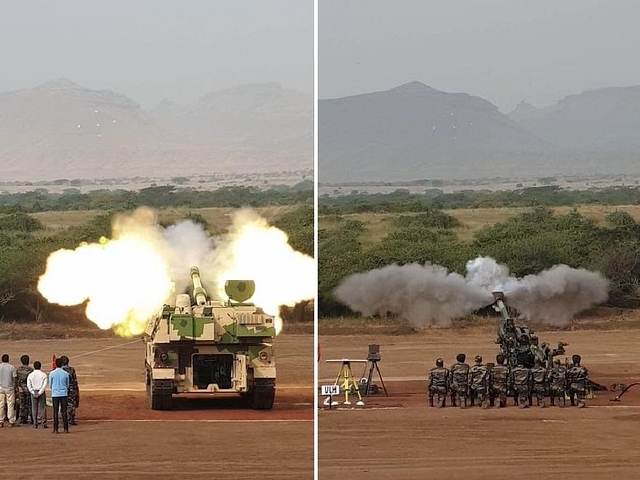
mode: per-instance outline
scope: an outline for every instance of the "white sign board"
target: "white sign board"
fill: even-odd
[[[340,386],[338,385],[322,385],[321,388],[322,396],[330,396],[339,395],[340,393]]]

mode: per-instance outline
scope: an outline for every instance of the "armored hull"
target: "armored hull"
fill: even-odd
[[[226,289],[231,298],[226,302],[210,300],[200,282],[199,271],[194,267],[191,272],[194,287],[192,294],[177,295],[175,305],[166,305],[149,321],[145,334],[145,372],[147,393],[150,408],[156,410],[171,409],[173,396],[186,393],[207,395],[228,394],[238,394],[249,407],[257,409],[272,409],[275,397],[276,369],[274,349],[272,341],[276,334],[274,317],[263,312],[259,307],[246,302],[252,294],[254,287],[252,281],[228,281]]]

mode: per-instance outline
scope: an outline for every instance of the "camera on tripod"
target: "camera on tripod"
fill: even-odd
[[[367,360],[371,362],[376,362],[381,360],[381,357],[379,352],[380,350],[379,345],[375,344],[370,344],[368,353]]]

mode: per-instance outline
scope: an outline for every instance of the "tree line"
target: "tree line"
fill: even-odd
[[[173,185],[151,186],[138,191],[118,190],[95,190],[83,193],[77,188],[69,188],[61,193],[51,193],[42,187],[29,192],[0,195],[0,213],[8,214],[18,212],[34,213],[52,211],[87,210],[130,210],[142,206],[157,208],[182,207],[193,208],[222,207],[238,208],[243,207],[258,207],[276,205],[295,205],[303,203],[312,204],[314,196],[313,182],[305,181],[293,186],[282,186],[265,190],[249,186],[236,186],[224,187],[211,191],[196,190],[191,188],[179,188]]]
[[[640,204],[640,187],[617,187],[593,188],[586,190],[575,190],[565,189],[558,186],[539,186],[506,191],[470,190],[444,194],[441,189],[432,188],[420,193],[412,193],[406,189],[398,189],[390,193],[370,193],[355,191],[348,194],[332,197],[326,194],[319,198],[319,215],[359,213],[369,212],[378,213],[411,212],[425,211],[433,208],[440,209],[522,207],[545,206],[549,207],[598,204],[603,205],[633,205]]]
[[[44,273],[49,254],[61,248],[73,249],[83,242],[96,242],[102,237],[111,237],[111,222],[114,212],[105,211],[99,212],[90,220],[83,225],[65,228],[54,231],[47,230],[39,220],[22,211],[0,215],[0,321],[43,321],[57,323],[80,323],[87,320],[84,314],[84,306],[70,307],[61,307],[47,302],[37,291],[38,278]],[[302,204],[282,213],[274,219],[273,224],[288,234],[290,246],[312,257],[314,251],[314,213],[312,205]],[[287,310],[288,317],[284,320],[299,321],[313,321],[313,303],[305,302],[304,304]],[[184,215],[209,230],[206,220],[199,214],[193,212]]]
[[[396,215],[389,233],[376,243],[362,242],[367,237],[363,223],[348,217],[334,214],[327,218],[329,226],[318,231],[318,269],[319,287],[318,308],[320,316],[338,316],[351,314],[348,308],[334,299],[333,291],[343,278],[353,273],[365,271],[394,263],[403,264],[416,262],[437,264],[464,275],[466,262],[481,255],[493,257],[499,262],[508,266],[512,274],[520,277],[530,274],[536,274],[557,264],[600,271],[611,281],[609,305],[627,307],[640,307],[640,225],[627,212],[617,211],[606,215],[606,225],[600,226],[575,210],[565,214],[556,214],[546,206],[536,206],[525,212],[477,232],[470,241],[460,240],[452,229],[457,226],[457,219],[433,207],[425,207],[425,213]]]

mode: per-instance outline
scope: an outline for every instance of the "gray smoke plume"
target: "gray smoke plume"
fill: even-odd
[[[529,275],[523,278],[510,276],[508,267],[498,264],[493,258],[479,257],[468,262],[466,278],[454,272],[449,273],[445,267],[429,264],[421,265],[416,263],[400,266],[395,264],[346,277],[334,292],[336,298],[354,310],[366,316],[395,314],[418,326],[434,325],[449,326],[452,319],[462,317],[493,302],[492,290],[504,291],[506,304],[515,307],[525,318],[557,325],[566,325],[577,312],[607,300],[609,283],[600,273],[558,265],[537,275]]]

